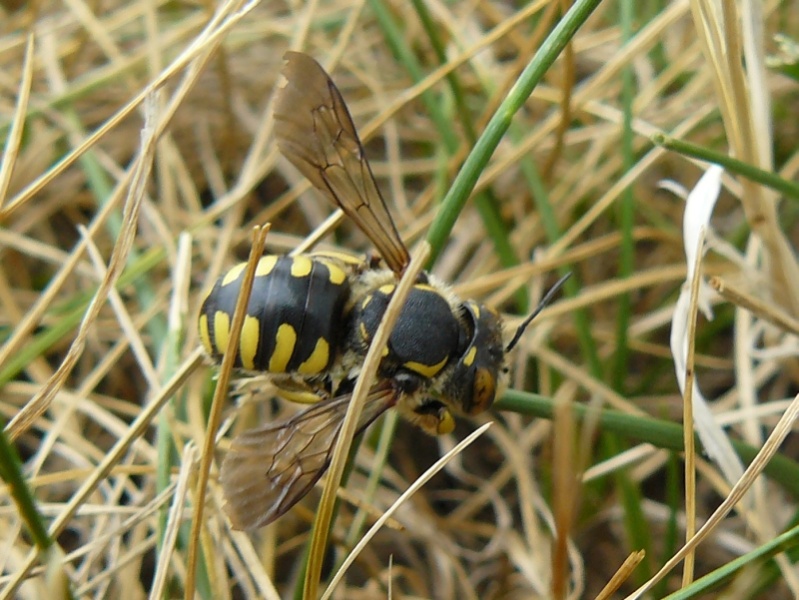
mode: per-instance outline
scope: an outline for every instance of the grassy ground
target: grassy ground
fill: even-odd
[[[779,598],[799,595],[799,577],[794,567],[799,484],[796,440],[789,434],[796,409],[799,269],[796,262],[799,81],[796,46],[780,45],[778,35],[799,31],[799,16],[792,2],[577,2],[565,18],[570,2],[416,2],[204,3],[172,2],[42,3],[5,0],[0,5],[0,410],[6,428],[0,443],[0,598],[140,597],[269,598],[316,597],[348,557],[353,560],[332,593],[335,598],[566,598],[677,597]],[[253,226],[271,223],[265,249],[288,253],[315,231],[325,245],[365,251],[369,245],[352,224],[327,222],[333,210],[276,151],[271,108],[285,49],[306,51],[325,65],[343,92],[403,239],[412,247],[424,238],[432,242],[435,274],[454,283],[457,292],[500,308],[515,325],[562,272],[574,273],[560,297],[541,314],[512,355],[512,390],[483,418],[460,420],[454,434],[432,439],[389,413],[362,441],[324,548],[317,540],[307,577],[303,567],[320,494],[317,489],[276,524],[254,532],[234,532],[223,511],[217,466],[234,433],[297,410],[271,401],[217,404],[223,431],[213,453],[204,451],[216,371],[200,354],[196,318],[204,289],[251,248]],[[402,505],[357,555],[353,550],[379,516],[432,465],[481,424],[492,425]],[[687,206],[685,199],[713,161],[730,158],[711,219],[713,170]],[[687,376],[687,398],[678,387],[670,338],[674,319],[678,369]],[[707,218],[704,255],[693,252]]]

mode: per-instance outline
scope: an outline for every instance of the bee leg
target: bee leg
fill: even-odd
[[[400,413],[409,421],[430,435],[441,435],[451,433],[455,426],[455,420],[449,409],[440,401],[423,397],[428,381],[413,372],[401,371],[393,376],[391,381],[394,388],[401,396],[398,406]]]
[[[275,392],[279,397],[292,402],[303,404],[314,404],[321,401],[331,398],[329,386],[325,385],[313,386],[304,381],[292,379],[286,379],[273,382],[276,388]]]
[[[434,436],[448,434],[454,430],[455,422],[453,415],[445,405],[438,401],[430,399],[424,399],[421,404],[414,407],[410,402],[399,402],[398,406],[401,413],[407,420],[427,433]]]
[[[453,415],[447,407],[439,401],[430,399],[425,399],[421,405],[417,407],[414,411],[418,418],[423,420],[426,427],[422,428],[433,435],[438,435],[449,434],[454,430],[455,422]]]

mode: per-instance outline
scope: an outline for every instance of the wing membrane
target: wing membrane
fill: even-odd
[[[284,422],[272,423],[247,431],[235,438],[222,464],[220,478],[226,500],[225,509],[235,529],[253,529],[267,525],[285,513],[310,491],[329,466],[334,448],[351,396],[348,394],[317,403]],[[396,393],[388,386],[381,386],[370,391],[360,417],[358,428],[359,433],[396,402]]]
[[[397,273],[402,272],[409,262],[409,254],[397,231],[394,223],[376,183],[348,109],[338,89],[321,66],[308,55],[288,51],[285,55],[287,62],[283,71],[288,83],[278,93],[274,110],[276,135],[281,152],[297,168],[368,236],[390,268]]]

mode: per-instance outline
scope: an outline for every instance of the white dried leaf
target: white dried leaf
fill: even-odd
[[[687,276],[674,310],[670,340],[676,375],[681,392],[685,394],[688,346],[688,322],[693,316],[690,309],[690,289],[698,254],[704,252],[704,231],[709,228],[709,223],[721,186],[722,168],[714,165],[708,169],[687,197],[683,228],[687,267]],[[743,475],[743,466],[723,429],[713,414],[707,401],[701,393],[694,377],[692,389],[692,401],[695,429],[709,457],[717,464],[727,480],[732,484]],[[711,320],[712,314],[710,303],[711,289],[704,279],[700,279],[698,307]]]

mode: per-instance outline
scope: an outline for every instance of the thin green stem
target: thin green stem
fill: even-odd
[[[475,186],[477,181],[508,128],[514,115],[526,101],[547,70],[554,62],[581,25],[586,21],[602,0],[578,0],[564,16],[544,42],[539,50],[521,74],[519,78],[488,123],[483,133],[477,141],[451,186],[428,232],[427,238],[432,247],[431,264],[441,251],[458,216]]]
[[[37,508],[33,494],[28,486],[22,470],[22,463],[16,450],[4,431],[0,430],[0,476],[7,484],[12,497],[23,521],[27,527],[35,544],[42,553],[54,545],[54,541],[49,534],[42,515]],[[4,427],[5,423],[0,420],[0,427]]]
[[[487,191],[475,195],[475,203],[482,220],[488,236],[494,245],[499,259],[503,266],[514,266],[520,263],[510,242],[508,229],[500,216],[496,199]],[[370,4],[393,52],[415,82],[421,81],[425,74],[412,49],[406,44],[405,37],[384,3],[379,0],[371,0]],[[426,110],[435,124],[448,155],[453,156],[458,152],[461,142],[450,117],[446,113],[440,100],[432,91],[426,91],[420,95]],[[452,73],[449,78],[455,97],[460,100],[459,106],[461,121],[471,121],[468,113],[464,114],[465,106],[463,95],[458,93],[460,87]],[[526,308],[527,300],[525,291],[517,299]],[[436,47],[435,36],[430,37]]]
[[[649,443],[656,447],[676,451],[684,451],[683,428],[681,424],[639,415],[632,415],[611,409],[601,409],[596,417],[601,431],[618,434],[631,440]],[[494,406],[498,410],[504,410],[552,420],[554,412],[554,403],[552,399],[535,394],[510,389]],[[780,454],[774,456],[765,468],[763,472],[795,497],[799,499],[799,464]],[[732,445],[743,461],[748,464],[755,456],[760,449],[733,439]],[[572,409],[577,420],[584,421],[589,415],[589,407],[576,403]],[[701,453],[703,447],[697,436],[696,443],[697,453]]]
[[[654,144],[685,155],[722,166],[727,170],[769,187],[793,199],[799,199],[799,184],[782,178],[771,172],[762,170],[750,164],[721,153],[660,133],[652,136],[651,139]]]

